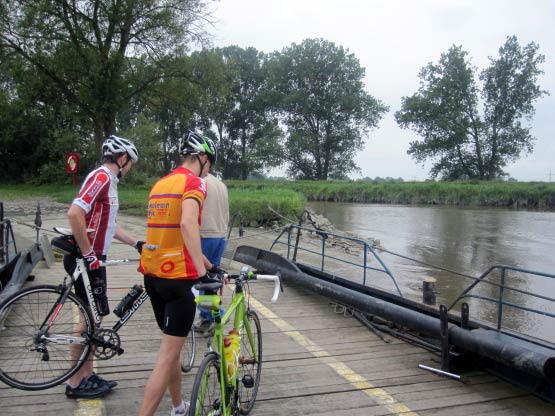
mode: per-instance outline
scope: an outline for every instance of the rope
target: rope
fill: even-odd
[[[481,282],[500,288],[502,285],[498,283],[493,282],[469,275],[436,265],[405,256],[379,247],[377,249],[383,252],[423,265],[450,273],[476,281]],[[504,289],[513,291],[519,293],[535,297],[552,302],[555,302],[555,298],[552,298],[535,293],[531,292],[505,285]]]
[[[289,226],[285,226],[274,229],[272,229],[268,230],[253,234],[247,235],[249,236],[237,237],[228,239],[228,242],[247,238],[265,234],[274,232],[278,232],[279,230],[287,228]]]
[[[288,218],[284,216],[275,210],[270,206],[268,206],[268,208],[269,210],[283,219],[287,220],[290,223],[295,223],[295,221]]]
[[[57,234],[55,231],[36,226],[38,225],[26,223],[18,220],[14,218],[9,218],[10,221],[15,224],[19,224],[22,225],[38,230],[51,233],[53,234]]]

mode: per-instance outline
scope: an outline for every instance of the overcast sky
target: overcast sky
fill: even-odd
[[[347,49],[356,56],[366,71],[365,83],[367,92],[384,102],[391,109],[376,129],[367,136],[365,149],[355,160],[363,172],[356,177],[402,177],[406,180],[423,180],[429,177],[430,163],[423,166],[414,162],[406,153],[410,141],[417,139],[416,133],[398,128],[392,114],[400,109],[401,97],[413,95],[419,87],[418,71],[429,62],[437,63],[440,57],[453,44],[460,45],[468,52],[473,64],[480,69],[488,67],[488,57],[498,58],[498,50],[509,35],[516,35],[521,46],[533,41],[539,44],[541,53],[547,56],[542,68],[545,73],[540,79],[540,86],[552,93],[536,102],[536,114],[531,123],[533,135],[537,138],[533,153],[508,166],[505,171],[520,181],[548,181],[550,171],[555,182],[555,139],[553,131],[555,102],[555,1],[548,0],[370,0],[221,0],[214,5],[216,22],[213,31],[215,46],[237,45],[241,47],[253,47],[264,52],[272,52],[309,38],[323,38]]]

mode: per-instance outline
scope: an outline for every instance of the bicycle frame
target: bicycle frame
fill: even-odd
[[[245,297],[244,293],[241,289],[240,293],[236,291],[230,304],[221,317],[219,308],[220,298],[217,294],[206,294],[198,296],[198,304],[204,307],[210,308],[215,322],[215,331],[210,345],[208,354],[218,354],[221,361],[220,370],[220,379],[225,382],[220,383],[221,395],[224,406],[224,415],[230,415],[232,411],[232,401],[228,390],[228,386],[232,386],[233,393],[237,390],[237,380],[236,376],[238,369],[237,365],[234,366],[234,373],[230,380],[227,369],[228,364],[224,352],[224,341],[223,326],[228,323],[233,313],[234,315],[234,328],[238,330],[240,339],[239,342],[241,342],[243,326],[246,330],[249,338],[249,342],[253,345],[252,332],[247,317],[248,310],[244,303]],[[203,395],[204,391],[206,386],[203,386]]]
[[[68,294],[71,290],[76,281],[80,278],[82,279],[92,315],[95,329],[101,328],[101,321],[92,290],[90,279],[86,271],[86,267],[82,258],[77,258],[76,267],[71,277],[71,282],[65,286],[62,296],[46,319],[42,326],[47,325],[47,332],[55,321],[59,311],[67,298]],[[132,305],[112,327],[112,331],[117,332],[134,314],[149,297],[145,289],[138,298],[134,301]],[[49,339],[58,343],[66,342],[70,344],[80,343],[82,344],[87,342],[85,338],[72,337],[68,336],[58,336],[54,339]],[[109,260],[101,262],[101,267],[125,264],[131,261],[127,259]]]
[[[249,310],[249,306],[245,304],[245,295],[243,287],[243,283],[248,280],[240,280],[236,278],[234,295],[222,317],[220,314],[220,306],[221,302],[220,297],[216,294],[209,294],[199,295],[196,300],[197,305],[210,310],[215,322],[215,331],[207,354],[216,354],[220,362],[219,375],[222,404],[223,416],[228,416],[232,414],[234,410],[233,406],[237,402],[238,386],[239,381],[237,377],[239,369],[238,362],[233,367],[233,373],[230,378],[228,371],[228,363],[224,353],[224,336],[223,329],[224,325],[230,321],[232,315],[234,315],[233,328],[236,329],[239,335],[239,356],[241,351],[243,333],[243,329],[245,329],[253,356],[253,363],[259,362],[259,352],[255,344],[251,326],[248,318]],[[256,275],[242,271],[239,277],[246,276],[256,276],[254,279],[260,278],[260,280],[274,280],[276,284],[272,302],[276,301],[278,296],[280,287],[279,280],[279,276]],[[203,397],[206,392],[206,379],[203,379],[201,387],[201,394]]]

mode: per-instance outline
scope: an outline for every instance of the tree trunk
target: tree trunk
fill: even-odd
[[[490,159],[488,168],[487,179],[490,180],[495,179],[496,165],[497,154],[498,142],[498,134],[497,130],[494,125],[494,127],[492,130],[492,139]]]
[[[98,119],[93,119],[94,136],[96,153],[99,161],[100,160],[102,159],[101,149],[104,139],[104,134],[103,123],[102,121]]]

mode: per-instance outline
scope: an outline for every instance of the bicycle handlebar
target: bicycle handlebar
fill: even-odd
[[[117,259],[115,260],[109,260],[101,261],[100,264],[101,267],[114,266],[121,265],[134,262],[138,262],[141,260],[139,259]]]
[[[282,291],[279,272],[275,275],[270,275],[256,274],[248,272],[250,273],[243,273],[238,275],[224,274],[222,276],[229,279],[242,279],[246,281],[255,280],[269,280],[274,281],[274,292],[270,302],[274,303],[278,300],[280,290]]]
[[[280,281],[280,277],[277,275],[265,275],[257,274],[255,278],[257,280],[273,280],[274,282],[274,293],[271,299],[271,302],[274,303],[276,302],[279,296],[280,287],[281,287]]]

